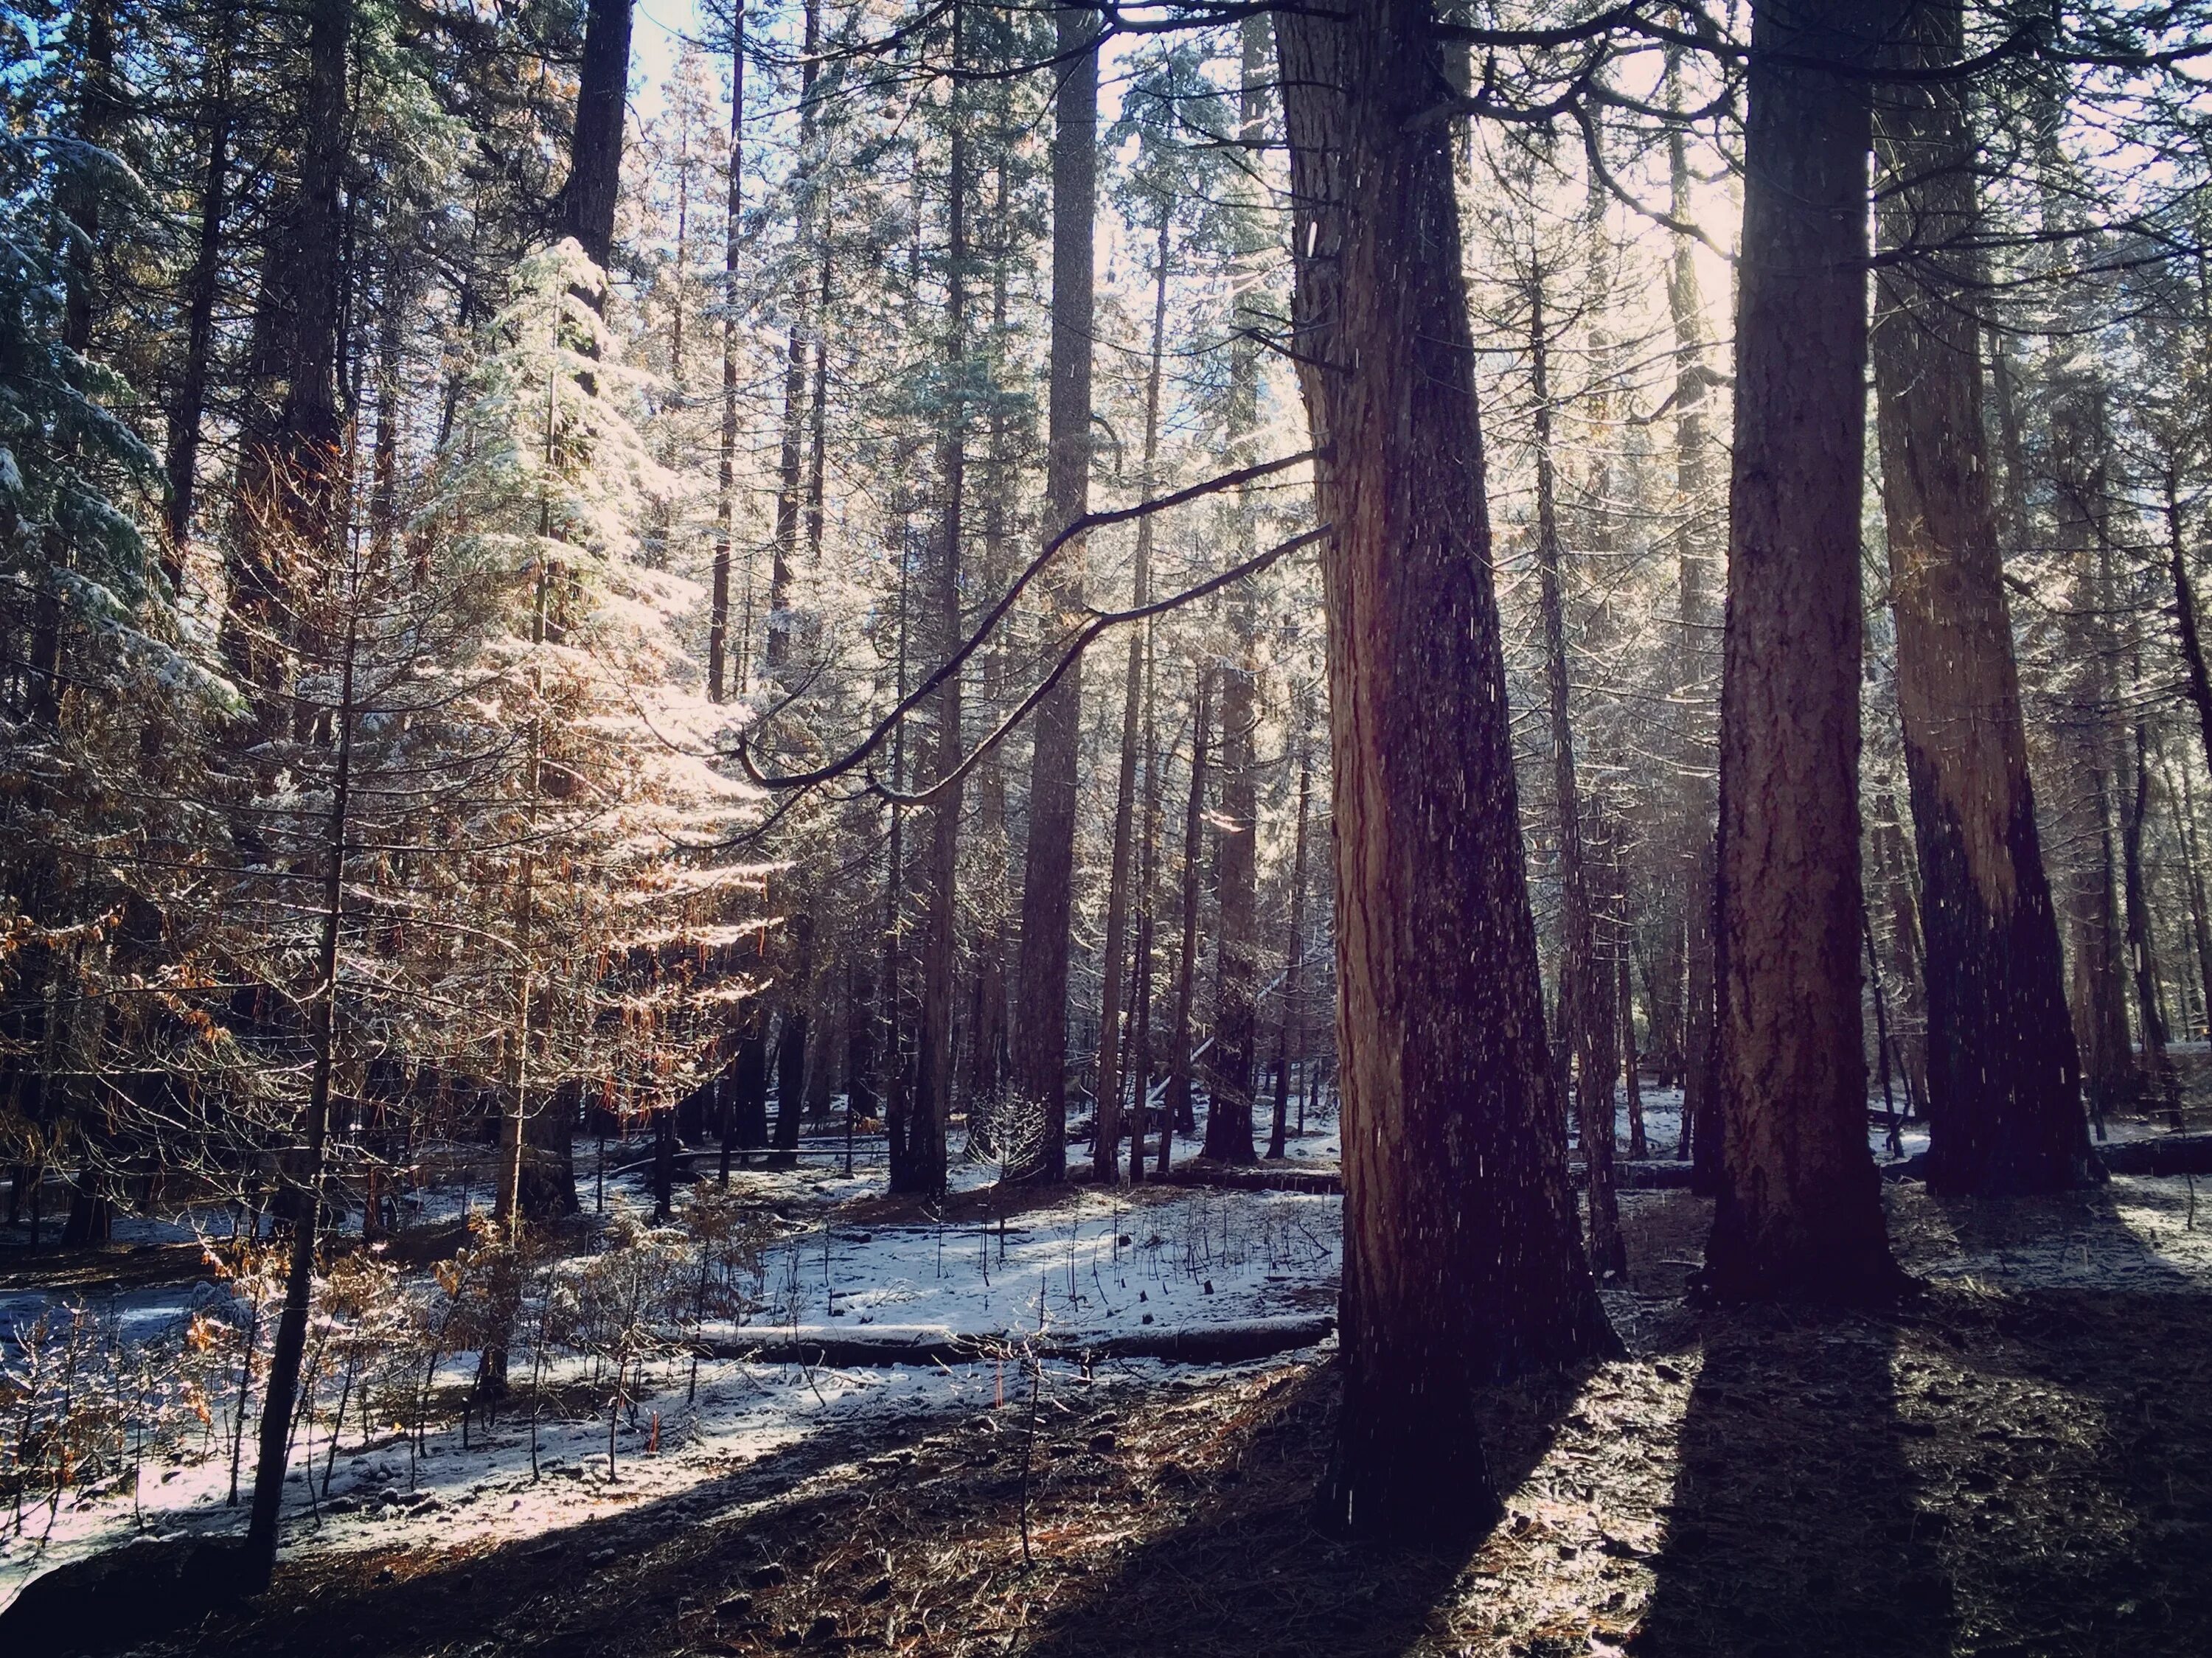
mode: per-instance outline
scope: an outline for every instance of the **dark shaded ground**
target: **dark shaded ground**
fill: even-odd
[[[1993,1288],[1972,1276],[1937,1280],[1923,1300],[1887,1316],[1684,1310],[1672,1294],[1702,1235],[1703,1206],[1670,1193],[1638,1198],[1627,1219],[1638,1270],[1613,1304],[1635,1357],[1498,1393],[1485,1424],[1510,1513],[1471,1557],[1334,1544],[1310,1529],[1306,1505],[1328,1434],[1334,1387],[1327,1366],[1299,1362],[1188,1382],[1050,1372],[1032,1443],[1025,1565],[1022,1471],[1029,1414],[1010,1376],[1006,1407],[964,1419],[891,1424],[865,1445],[809,1443],[685,1495],[525,1543],[427,1553],[301,1554],[264,1602],[157,1649],[183,1655],[744,1654],[787,1649],[919,1654],[1179,1655],[2192,1655],[2212,1651],[2212,1294],[2155,1255],[2121,1288]],[[2038,1207],[1952,1206],[1892,1196],[1901,1253],[1923,1268],[2058,1237],[2088,1261],[2140,1246],[2107,1194]]]

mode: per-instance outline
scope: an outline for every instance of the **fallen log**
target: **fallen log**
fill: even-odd
[[[754,1339],[721,1338],[701,1344],[704,1356],[766,1363],[792,1363],[841,1368],[969,1363],[1034,1353],[1048,1357],[1081,1361],[1148,1358],[1182,1363],[1236,1363],[1316,1345],[1334,1331],[1333,1315],[1253,1319],[1231,1323],[1092,1334],[1047,1333],[1042,1339],[1021,1334],[978,1335],[926,1327],[900,1327],[864,1333],[780,1333]]]
[[[1305,1167],[1282,1160],[1249,1165],[1224,1163],[1203,1159],[1195,1159],[1171,1167],[1163,1181],[1168,1185],[1254,1191],[1270,1190],[1318,1194],[1341,1194],[1344,1189],[1341,1171],[1334,1166]]]

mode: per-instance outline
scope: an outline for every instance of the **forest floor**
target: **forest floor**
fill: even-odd
[[[1452,1655],[2203,1654],[2212,1613],[2212,1223],[2182,1177],[2129,1176],[2067,1199],[1946,1204],[1907,1181],[1884,1188],[1896,1250],[1927,1291],[1888,1315],[1692,1310],[1680,1289],[1701,1251],[1710,1205],[1678,1191],[1624,1194],[1632,1271],[1607,1298],[1629,1357],[1498,1391],[1482,1424],[1508,1516],[1472,1551],[1426,1552],[1332,1543],[1312,1528],[1308,1504],[1327,1447],[1336,1383],[1327,1346],[1224,1367],[1063,1360],[838,1368],[712,1362],[689,1416],[667,1377],[668,1440],[654,1455],[629,1425],[611,1478],[604,1420],[547,1424],[537,1476],[511,1426],[471,1445],[434,1433],[421,1461],[388,1442],[340,1455],[337,1513],[296,1514],[274,1590],[149,1652],[381,1655],[616,1654],[638,1658],[788,1649],[930,1654]],[[821,1309],[783,1308],[793,1326],[937,1328],[1024,1320],[1111,1333],[1144,1318],[1255,1320],[1325,1302],[1334,1277],[1333,1199],[1302,1194],[1082,1191],[1002,1213],[975,1192],[941,1216],[833,1185]],[[223,1527],[211,1491],[170,1527]],[[400,1485],[433,1493],[422,1504],[373,1498]]]

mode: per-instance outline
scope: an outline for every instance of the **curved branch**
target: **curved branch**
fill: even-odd
[[[883,784],[872,774],[866,779],[865,792],[895,805],[926,805],[962,780],[1041,703],[1097,638],[1113,627],[1146,619],[1202,598],[1239,580],[1260,574],[1280,558],[1333,534],[1333,525],[1324,525],[1292,537],[1174,595],[1127,610],[1107,612],[1092,610],[1048,674],[952,769],[921,791],[902,792]]]
[[[804,773],[772,774],[762,772],[752,757],[752,732],[741,733],[733,754],[750,782],[769,789],[792,789],[826,781],[854,769],[975,653],[1027,588],[1063,547],[1096,530],[1130,521],[1266,477],[1325,455],[1325,450],[1313,449],[1227,472],[1194,485],[1125,507],[1084,514],[1053,536],[961,644],[909,694],[899,701],[852,750],[829,764]]]

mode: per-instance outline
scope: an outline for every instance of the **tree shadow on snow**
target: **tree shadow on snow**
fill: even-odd
[[[1892,1362],[1897,1326],[1886,1318],[1780,1309],[1714,1312],[1704,1321],[1704,1357],[1681,1430],[1677,1473],[1649,1612],[1634,1649],[1639,1658],[1917,1658],[1951,1651],[1952,1587],[1928,1552],[1893,1395]]]
[[[1230,1431],[1236,1436],[1227,1466],[1207,1476],[1188,1476],[1171,1465],[1157,1478],[1152,1501],[1188,1502],[1188,1514],[1132,1552],[1034,1632],[1021,1650],[1037,1658],[1155,1658],[1163,1652],[1193,1658],[1389,1658],[1414,1646],[1434,1624],[1482,1538],[1435,1550],[1340,1541],[1322,1534],[1313,1523],[1313,1493],[1328,1456],[1340,1388],[1334,1364],[1312,1366],[1268,1392]],[[1582,1386],[1582,1371],[1539,1376],[1492,1393],[1482,1409],[1485,1448],[1498,1490],[1513,1491],[1541,1459]]]
[[[577,1491],[578,1522],[523,1539],[438,1553],[430,1570],[414,1570],[404,1550],[367,1547],[349,1561],[325,1552],[282,1561],[269,1592],[149,1651],[225,1655],[250,1651],[368,1658],[402,1654],[631,1653],[681,1649],[678,1618],[703,1600],[707,1605],[775,1558],[775,1550],[806,1517],[807,1502],[782,1510],[774,1533],[757,1535],[709,1521],[738,1505],[770,1504],[810,1479],[867,1456],[898,1452],[968,1412],[908,1413],[866,1433],[846,1419],[679,1491],[609,1512],[585,1509],[597,1487]],[[300,1539],[288,1520],[288,1542]]]

